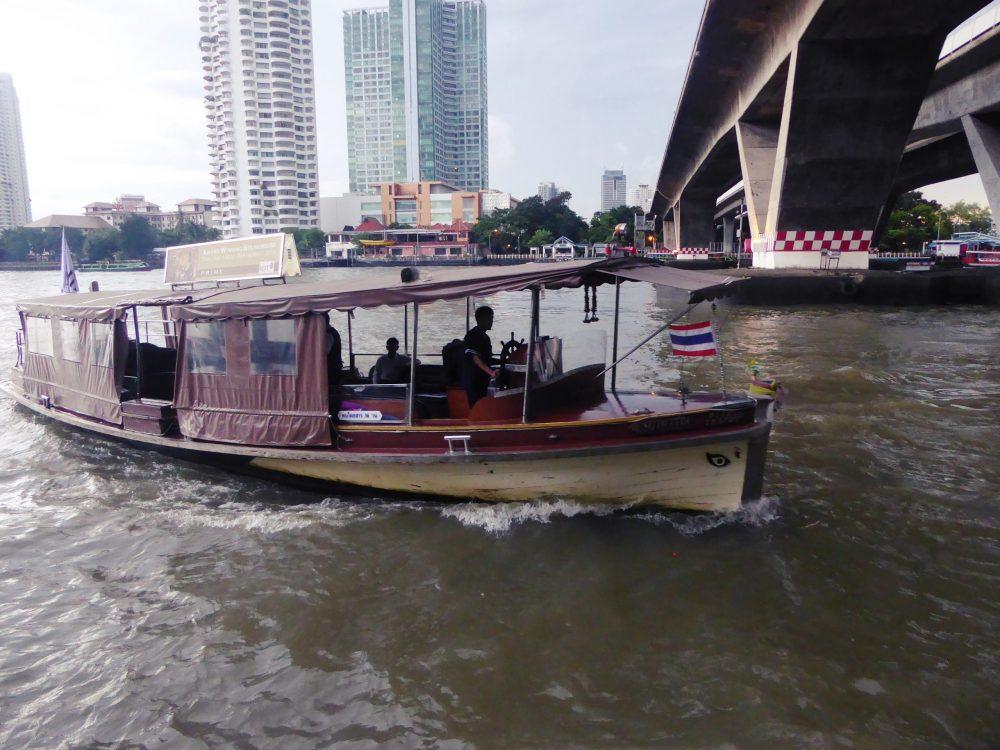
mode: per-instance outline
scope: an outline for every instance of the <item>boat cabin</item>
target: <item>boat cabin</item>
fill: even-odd
[[[423,271],[407,268],[393,284],[373,278],[176,291],[102,292],[60,295],[19,303],[17,387],[35,402],[107,424],[189,439],[258,446],[304,447],[325,445],[350,450],[350,432],[360,426],[387,430],[425,426],[453,428],[557,420],[591,411],[597,415],[606,399],[605,374],[611,372],[611,391],[615,391],[618,354],[618,290],[623,281],[643,281],[688,290],[692,303],[721,296],[736,279],[664,267],[634,257],[533,264]],[[456,339],[430,355],[418,347],[420,306],[440,300],[466,300],[466,331],[473,312],[470,300],[503,291],[524,291],[530,295],[532,314],[526,342],[508,341],[493,364],[501,373],[483,398],[470,405],[461,378],[469,356],[457,330]],[[604,285],[615,287],[616,309],[612,367],[601,361],[564,371],[560,339],[541,335],[539,324],[540,290]],[[383,306],[404,307],[407,349],[420,355],[409,359],[401,382],[374,382],[371,370],[358,370],[350,312]]]

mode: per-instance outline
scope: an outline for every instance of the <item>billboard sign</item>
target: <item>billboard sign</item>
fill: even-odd
[[[301,271],[294,237],[290,234],[281,233],[166,248],[164,284],[192,284],[206,282],[237,281],[287,277],[300,275]]]

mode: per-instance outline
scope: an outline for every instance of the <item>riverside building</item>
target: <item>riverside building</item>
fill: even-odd
[[[483,0],[390,0],[388,7],[347,10],[343,15],[348,155],[351,193],[370,193],[380,184],[443,181],[465,191],[477,191],[489,186],[488,155],[486,29],[486,7]]]
[[[319,219],[317,155],[310,2],[305,0],[202,0],[199,6],[211,169],[217,210],[217,226],[226,238],[317,226]]]
[[[24,225],[31,221],[30,201],[18,100],[11,76],[6,73],[0,73],[0,230]]]

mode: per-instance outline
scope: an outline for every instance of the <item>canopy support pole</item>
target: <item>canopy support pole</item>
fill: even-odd
[[[535,333],[537,329],[539,316],[539,305],[540,293],[538,288],[532,288],[531,315],[530,331],[526,363],[522,416],[522,423],[528,423],[530,414],[533,361],[535,347]]]
[[[619,333],[620,299],[621,277],[615,276],[615,302],[613,332],[612,358],[615,363],[612,367],[611,372],[611,391],[616,393],[617,359],[618,353]]]
[[[466,320],[466,332],[468,333],[471,329],[471,306],[472,304],[471,297],[466,297],[466,312],[465,316]]]
[[[644,339],[611,365],[602,370],[596,377],[600,377],[615,367],[630,356],[636,351],[666,329],[672,324],[690,312],[698,303],[695,303],[688,306],[684,311],[673,318]]]
[[[409,384],[407,410],[407,424],[412,426],[414,422],[417,372],[417,359],[416,354],[417,348],[419,307],[417,303],[413,303],[413,337],[414,353],[411,357],[410,375]]]
[[[409,354],[409,330],[408,315],[409,307],[405,303],[403,307],[404,311],[404,353]]]
[[[353,310],[347,310],[347,317],[348,340],[349,354],[349,366],[353,374],[355,367],[355,356],[353,350],[353,341],[352,328]]]
[[[136,373],[137,389],[136,397],[141,399],[142,391],[142,365],[140,353],[140,330],[138,316],[138,307],[133,305],[132,310],[133,323],[136,346]]]

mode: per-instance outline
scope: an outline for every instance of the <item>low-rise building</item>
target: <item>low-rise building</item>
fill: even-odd
[[[83,232],[111,229],[112,227],[108,222],[96,216],[88,216],[52,214],[23,225],[27,228],[56,228],[77,229]]]
[[[384,183],[379,186],[382,206],[382,223],[389,225],[396,224],[412,226],[429,227],[433,225],[449,225],[457,221],[474,224],[481,216],[480,191],[466,192],[440,181],[422,181],[411,183]]]
[[[366,219],[355,230],[329,234],[327,238],[327,256],[334,258],[361,258],[369,260],[420,259],[439,258],[460,259],[473,257],[478,254],[478,248],[470,239],[471,224],[457,221],[450,225],[439,224],[417,229],[388,229],[379,222],[371,219]]]
[[[182,222],[192,223],[214,228],[216,203],[212,200],[195,198],[185,200],[178,204],[176,211],[163,212],[158,204],[147,201],[144,195],[134,194],[123,194],[113,202],[92,202],[84,207],[85,215],[102,219],[115,228],[120,227],[125,221],[134,216],[140,216],[146,219],[154,228],[162,230],[172,229]]]
[[[327,234],[343,232],[348,227],[354,228],[367,218],[382,220],[382,202],[380,194],[345,193],[337,197],[320,197],[320,228]]]

